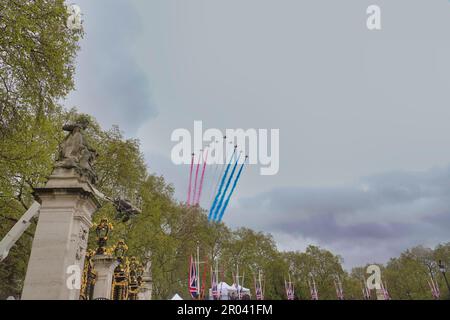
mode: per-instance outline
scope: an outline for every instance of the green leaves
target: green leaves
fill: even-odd
[[[67,14],[66,7],[63,0],[39,0],[35,1],[27,0],[20,1],[6,0],[0,0],[0,137],[20,129],[19,125],[26,115],[32,115],[39,119],[53,112],[57,106],[60,99],[65,97],[73,88],[74,61],[78,47],[78,41],[83,35],[83,30],[71,31],[66,26]]]

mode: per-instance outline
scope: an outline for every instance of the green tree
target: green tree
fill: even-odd
[[[405,300],[414,299],[431,299],[431,295],[427,283],[429,276],[428,270],[409,252],[404,252],[400,257],[391,259],[382,273],[384,282],[387,283],[389,292],[392,298]]]
[[[310,244],[307,248],[305,252],[289,252],[284,255],[289,265],[289,271],[291,275],[291,279],[294,283],[296,288],[296,295],[301,299],[311,299],[308,281],[312,283],[312,277],[314,277],[319,295],[319,299],[329,300],[330,299],[337,299],[334,284],[334,280],[337,274],[343,280],[346,276],[341,264],[342,259],[329,251]]]
[[[21,130],[21,124],[25,121],[40,121],[57,108],[58,102],[62,99],[73,89],[74,61],[78,48],[78,41],[83,34],[83,30],[69,30],[66,25],[68,14],[63,0],[24,0],[20,1],[8,0],[0,0],[0,136],[3,137],[12,131]],[[36,119],[30,119],[30,115]]]

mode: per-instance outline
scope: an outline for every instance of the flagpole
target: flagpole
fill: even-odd
[[[239,281],[239,266],[237,263],[237,273],[236,277],[237,287],[238,296],[238,300],[242,300],[240,298]]]
[[[287,281],[285,280],[286,291],[287,299],[290,300],[290,293],[289,289],[290,291],[289,282],[289,273],[288,275],[288,279]]]
[[[216,276],[218,282],[220,277],[218,266],[218,260],[216,260]],[[221,288],[218,294],[218,300],[221,300],[222,294],[222,290]]]
[[[258,281],[257,276],[253,269],[253,268],[250,267],[251,271],[253,274],[254,285],[255,295],[255,299],[258,300]]]
[[[244,283],[245,277],[245,273],[244,271],[242,278],[241,291],[242,291]]]
[[[215,300],[214,293],[214,286],[213,279],[214,275],[213,268],[212,264],[210,268],[211,280],[211,295],[213,299],[214,300]],[[209,289],[208,291],[208,297],[209,295]]]
[[[217,284],[216,283],[217,289],[215,290],[219,290],[218,287],[219,276],[218,269],[218,261],[216,258],[215,265],[215,277]],[[217,300],[220,300],[221,298],[221,290],[217,292],[219,293],[215,295],[217,295]]]
[[[258,275],[258,279],[260,291],[260,298],[261,296],[260,300],[263,300],[263,295],[261,277],[261,270],[259,270]]]
[[[262,282],[261,274],[261,270],[259,270],[258,275],[259,286],[260,292],[260,300],[264,300],[264,292]]]
[[[313,283],[315,296],[315,300],[318,300],[318,294],[316,286],[315,280],[313,277]]]
[[[197,246],[197,288],[198,300],[200,300],[200,268],[199,251],[199,246]]]

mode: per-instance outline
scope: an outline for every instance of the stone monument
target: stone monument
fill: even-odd
[[[151,252],[148,252],[146,256],[147,260],[143,268],[142,282],[142,286],[141,287],[138,294],[138,299],[141,300],[151,300],[152,298],[152,288],[153,290],[152,283],[153,285],[151,270]]]
[[[33,242],[21,299],[33,299],[52,300],[56,299],[69,300],[79,299],[80,293],[79,283],[71,283],[68,278],[79,270],[82,274],[89,230],[92,225],[91,216],[100,206],[94,195],[92,185],[95,184],[97,178],[92,166],[97,154],[88,144],[84,131],[89,125],[87,118],[80,118],[74,123],[62,127],[68,134],[60,147],[59,153],[55,167],[45,186],[34,190],[34,196],[41,205],[39,218]]]

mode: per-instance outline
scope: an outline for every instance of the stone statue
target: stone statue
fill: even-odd
[[[63,125],[63,130],[69,132],[69,133],[61,144],[57,160],[56,167],[70,169],[74,168],[82,176],[87,178],[91,183],[95,184],[97,177],[93,169],[93,164],[98,154],[92,147],[90,147],[84,135],[83,131],[88,127],[89,123],[88,118],[80,117],[75,123]]]

